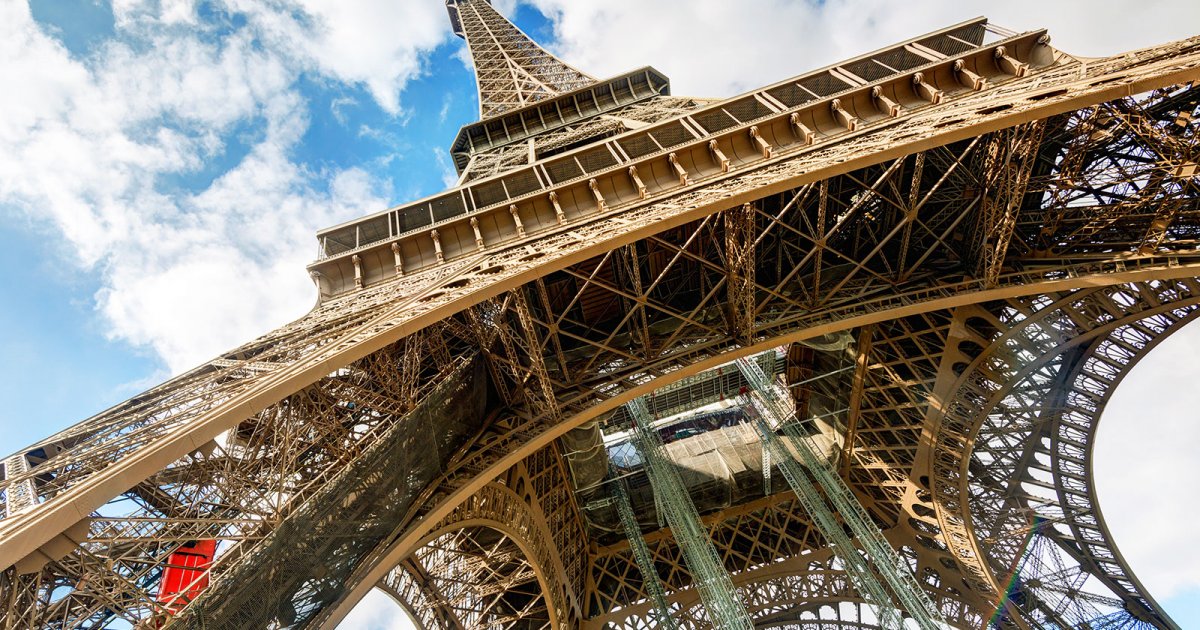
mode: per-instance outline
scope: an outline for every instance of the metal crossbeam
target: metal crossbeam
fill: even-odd
[[[752,630],[754,626],[709,536],[701,524],[698,512],[675,465],[664,453],[661,437],[651,425],[652,420],[644,401],[638,398],[625,405],[633,419],[634,442],[645,463],[645,468],[656,497],[660,497],[667,521],[683,554],[688,568],[713,625],[724,630]]]
[[[688,381],[754,343],[777,344],[874,325],[851,375],[806,388],[809,375],[836,376],[836,358],[816,352],[784,370],[817,414],[841,415],[856,434],[847,477],[876,517],[896,524],[887,534],[945,618],[956,627],[983,628],[1015,572],[1019,589],[1003,610],[1015,626],[1176,628],[1124,563],[1095,504],[1090,455],[1100,411],[1124,373],[1159,340],[1200,313],[1200,191],[1195,177],[1200,103],[1200,37],[1087,63],[1049,48],[1041,31],[1014,35],[976,20],[720,102],[669,97],[665,77],[647,69],[571,90],[539,73],[558,64],[496,17],[484,0],[448,0],[456,31],[468,38],[489,103],[508,110],[465,128],[453,151],[462,186],[320,232],[322,259],[310,267],[322,296],[310,314],[48,439],[21,449],[0,478],[0,628],[248,626],[333,627],[363,594],[407,558],[424,558],[443,584],[425,597],[469,627],[649,627],[654,613],[631,554],[611,521],[593,529],[572,503],[578,499],[553,440],[589,422],[624,425],[616,402],[658,391],[646,416],[662,417],[739,390],[747,382],[736,369]],[[721,577],[720,592],[766,627],[794,623],[878,627],[799,499],[757,486],[758,451],[742,452],[737,503],[708,515],[687,544]],[[683,547],[664,531],[644,534],[680,627],[713,626],[719,607],[681,594],[699,582]],[[173,549],[192,540],[221,540],[208,588],[182,611],[169,610],[159,601]],[[437,402],[456,362],[479,352],[492,372],[472,375],[445,406]],[[868,535],[842,532],[900,609],[920,612],[882,578]],[[1050,518],[1037,561],[1019,562],[1031,515]],[[827,504],[856,497],[840,491],[787,454],[790,463]],[[678,487],[655,497],[661,515],[687,508]],[[770,428],[770,441],[795,450],[806,438]],[[483,519],[513,531],[506,542],[477,524]],[[835,519],[856,515],[854,503],[829,508]],[[376,465],[382,448],[400,464]],[[635,514],[651,501],[634,495]],[[482,558],[503,560],[493,573]]]
[[[844,481],[818,453],[818,448],[809,437],[801,433],[794,422],[795,412],[788,408],[786,395],[761,369],[754,360],[738,359],[737,366],[752,385],[751,400],[763,416],[755,425],[776,458],[785,477],[846,566],[849,573],[866,596],[880,607],[880,614],[884,627],[899,627],[900,623],[891,598],[867,565],[867,561],[879,572],[905,611],[925,630],[936,630],[946,625],[932,602],[920,587],[907,564],[888,543]],[[866,559],[859,555],[834,515],[834,510],[850,529],[866,553]],[[805,467],[801,468],[774,431],[781,427]],[[825,492],[825,499],[804,473],[805,468]],[[767,425],[768,418],[774,426]]]

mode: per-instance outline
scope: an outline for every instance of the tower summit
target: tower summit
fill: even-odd
[[[4,459],[0,484],[0,628],[332,628],[373,587],[391,594],[425,629],[636,628],[1104,628],[1178,630],[1125,564],[1096,505],[1090,453],[1103,407],[1120,379],[1160,340],[1200,314],[1199,37],[1086,63],[1050,46],[1046,31],[1011,32],[977,18],[720,101],[673,97],[666,78],[649,67],[597,81],[545,52],[482,0],[450,0],[446,6],[476,65],[482,120],[462,128],[451,147],[461,182],[450,190],[319,231],[320,257],[309,266],[321,299],[310,314]]]
[[[544,50],[493,8],[489,0],[447,0],[446,4],[454,33],[466,41],[475,70],[481,118],[487,118],[566,92],[591,85],[595,79],[572,67]]]

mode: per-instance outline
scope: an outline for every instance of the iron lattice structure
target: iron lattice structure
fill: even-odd
[[[880,625],[845,564],[788,484],[810,473],[793,461],[773,475],[784,441],[742,421],[753,407],[735,403],[765,378],[790,390],[791,435],[814,445],[807,469],[828,465],[863,514],[856,531],[873,525],[932,607],[927,616],[961,628],[1175,628],[1131,572],[1104,525],[1089,471],[1096,428],[1111,391],[1147,351],[1200,312],[1199,37],[1103,59],[1081,60],[1050,47],[1044,31],[1014,33],[974,20],[723,101],[670,97],[667,79],[650,67],[596,82],[545,53],[480,0],[454,0],[447,7],[476,60],[483,120],[463,128],[451,149],[463,181],[453,190],[320,232],[321,258],[310,266],[322,300],[307,316],[4,459],[0,492],[0,628],[331,627],[372,587],[391,593],[426,628],[648,628],[665,607],[678,628],[712,627],[683,547],[709,544],[744,613],[757,628],[874,628]],[[654,485],[627,436],[631,400],[645,406],[644,436],[659,432],[655,458],[679,466],[675,494]],[[685,503],[698,515],[699,531],[677,539],[660,514]],[[728,364],[751,355],[760,362],[754,383]],[[207,544],[214,550],[197,565],[179,562]],[[612,496],[627,499],[633,518],[621,519]],[[657,427],[691,408],[686,424]]]

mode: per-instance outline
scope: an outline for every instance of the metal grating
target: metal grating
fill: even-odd
[[[356,236],[354,228],[350,227],[324,236],[323,238],[324,250],[327,255],[334,255],[354,249],[356,246]]]
[[[359,223],[357,227],[359,231],[358,238],[359,245],[364,245],[390,237],[389,222],[389,217],[384,215]]]
[[[610,150],[605,145],[581,154],[576,157],[585,172],[590,173],[613,166],[617,163]]]
[[[718,108],[716,109],[695,114],[693,117],[709,134],[737,125],[737,121],[722,109]]]
[[[872,59],[867,59],[843,66],[846,70],[859,77],[869,82],[876,81],[895,74],[892,70],[884,66]]]
[[[457,194],[442,197],[431,202],[431,207],[434,220],[441,221],[465,213],[465,209],[462,198]]]
[[[882,63],[889,67],[902,72],[928,63],[928,59],[916,54],[905,48],[898,48],[881,54],[876,57],[880,63]]]
[[[642,156],[658,151],[661,147],[648,135],[640,135],[622,139],[617,141],[626,154],[635,159]]]
[[[542,187],[532,168],[518,172],[502,179],[510,197],[515,197],[526,194]]]
[[[754,97],[751,96],[726,105],[723,107],[729,114],[743,123],[755,120],[765,116],[775,113]]]
[[[398,227],[401,233],[422,227],[430,225],[431,221],[429,209],[426,205],[423,205],[406,209],[397,213]]]
[[[921,40],[920,44],[949,56],[955,55],[966,52],[982,44],[985,33],[985,24],[978,23],[944,34]]]
[[[803,80],[799,83],[805,88],[816,94],[820,97],[826,97],[851,87],[849,84],[827,73],[823,73]]]
[[[812,100],[815,100],[812,94],[793,83],[789,83],[772,89],[767,91],[771,96],[789,107],[793,107]]]
[[[365,446],[364,451],[306,499],[292,515],[251,550],[254,562],[239,562],[215,581],[175,621],[171,627],[198,628],[228,628],[305,627],[327,604],[327,593],[346,584],[359,561],[348,562],[343,559],[361,559],[381,544],[423,489],[449,464],[451,455],[477,429],[486,401],[484,364],[473,357],[462,361],[420,404],[402,416],[392,418],[383,433]],[[292,625],[282,626],[274,622],[285,607]],[[321,579],[298,582],[309,575],[322,575]],[[325,548],[328,557],[312,550]],[[339,558],[340,562],[329,564],[330,557]]]
[[[508,198],[505,192],[501,181],[494,181],[480,184],[471,188],[476,207],[487,207],[504,201]]]
[[[545,168],[552,181],[557,183],[573,179],[582,175],[583,172],[573,158],[569,157],[546,165]]]
[[[694,140],[694,136],[679,122],[673,122],[661,128],[651,131],[651,134],[658,143],[664,148],[670,148],[689,141]]]

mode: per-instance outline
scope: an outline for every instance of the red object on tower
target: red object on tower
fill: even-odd
[[[216,552],[216,540],[201,540],[186,543],[171,554],[167,565],[164,569],[157,598],[158,602],[164,604],[173,612],[177,612],[197,597],[209,584],[209,570]]]

